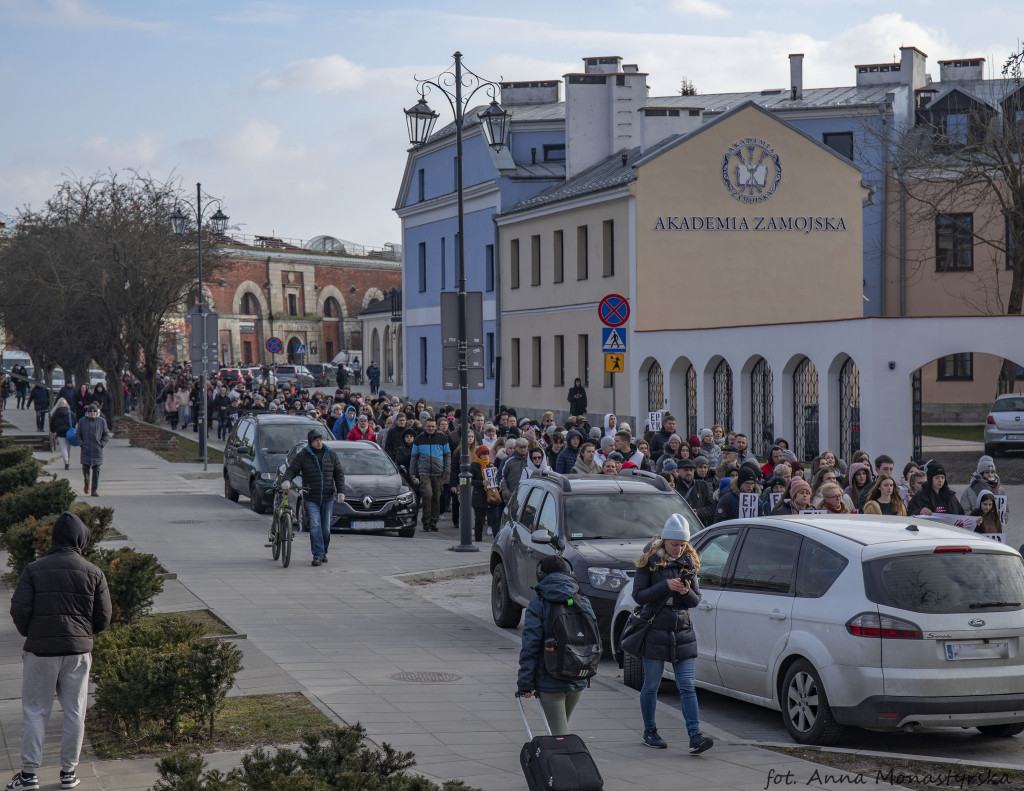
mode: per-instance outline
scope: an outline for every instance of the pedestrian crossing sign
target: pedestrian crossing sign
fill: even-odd
[[[614,352],[617,353],[623,353],[627,350],[626,333],[626,329],[615,327],[607,327],[602,329],[602,351],[606,353]]]
[[[624,373],[624,354],[620,353],[605,353],[605,373]]]

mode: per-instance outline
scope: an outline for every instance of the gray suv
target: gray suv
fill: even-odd
[[[545,556],[559,554],[569,562],[584,594],[590,599],[602,629],[606,634],[617,597],[635,571],[634,561],[642,554],[646,545],[660,534],[669,515],[681,514],[695,534],[702,525],[687,503],[658,475],[631,469],[617,476],[591,475],[561,475],[547,470],[521,482],[506,508],[490,555],[492,618],[499,627],[518,627],[523,609],[534,596],[538,564]]]

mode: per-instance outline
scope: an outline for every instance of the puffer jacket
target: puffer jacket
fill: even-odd
[[[913,496],[907,507],[908,515],[915,516],[919,514],[925,507],[934,513],[946,513],[963,515],[964,511],[953,490],[946,484],[937,492],[927,483],[920,491]]]
[[[10,613],[18,632],[27,638],[22,650],[40,656],[61,656],[90,653],[93,648],[93,635],[102,631],[110,624],[111,604],[106,580],[102,571],[82,556],[91,533],[79,517],[66,512],[57,519],[52,530],[51,546],[45,556],[29,564],[22,573],[11,601]]]
[[[994,494],[1006,494],[1000,484],[1000,480],[997,475],[992,481],[987,480],[980,474],[976,472],[972,474],[970,483],[961,494],[959,501],[964,513],[969,514],[977,507],[978,501],[982,493],[987,492]]]
[[[696,657],[697,653],[696,635],[691,622],[688,610],[698,605],[702,598],[695,577],[687,594],[674,593],[668,586],[668,579],[679,577],[682,570],[693,572],[693,564],[685,554],[661,568],[654,568],[656,561],[652,560],[647,566],[638,569],[634,578],[633,597],[643,607],[645,618],[657,611],[645,644],[643,658],[673,662]]]
[[[338,492],[344,493],[344,475],[339,457],[332,449],[324,446],[319,454],[308,444],[297,453],[284,474],[285,479],[290,480],[301,474],[303,486],[309,490],[305,497],[309,502],[324,503]]]
[[[574,449],[569,441],[575,436],[579,438],[581,445],[583,437],[581,433],[575,429],[571,429],[566,436],[567,441],[565,447],[560,451],[554,466],[555,471],[562,474],[567,474],[571,472],[576,461],[579,450],[579,445]]]
[[[50,416],[50,432],[56,434],[60,437],[64,437],[73,426],[74,420],[69,408],[65,407],[58,407]]]
[[[412,444],[411,453],[411,475],[416,478],[438,476],[448,479],[451,469],[451,453],[447,435],[435,430],[434,434],[428,434],[424,431],[419,433]]]
[[[522,646],[519,661],[517,688],[520,693],[535,691],[556,693],[581,690],[587,687],[587,680],[565,681],[553,678],[545,671],[543,657],[545,635],[544,631],[551,603],[565,602],[570,598],[593,617],[594,611],[587,597],[581,593],[577,581],[566,574],[553,573],[538,582],[534,589],[537,594],[530,602],[526,610],[522,635]]]

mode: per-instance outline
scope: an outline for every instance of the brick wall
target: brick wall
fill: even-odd
[[[114,417],[115,426],[114,435],[121,437],[128,436],[130,447],[140,447],[157,450],[178,450],[178,436],[170,431],[155,425],[139,421],[131,417]]]

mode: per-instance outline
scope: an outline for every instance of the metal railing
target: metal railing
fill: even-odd
[[[307,239],[260,234],[251,235],[230,231],[217,239],[218,243],[225,246],[243,246],[264,249],[365,257],[400,261],[402,256],[401,246],[396,245],[387,245],[383,247],[377,247],[333,240],[326,244],[321,243],[322,237]]]

